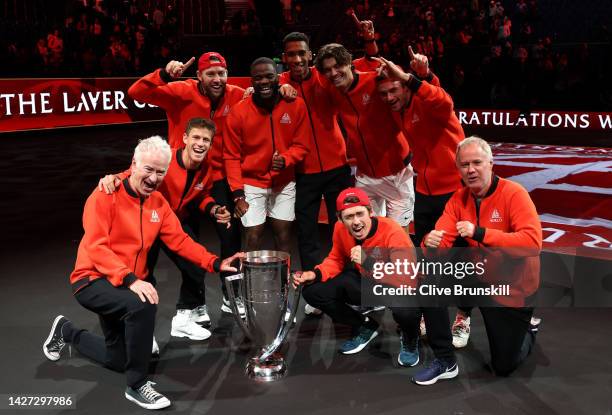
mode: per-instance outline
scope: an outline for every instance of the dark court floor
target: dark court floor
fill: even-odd
[[[396,361],[399,341],[389,312],[376,314],[386,330],[363,352],[352,356],[337,354],[338,345],[349,335],[347,328],[335,327],[328,318],[304,318],[302,307],[284,350],[291,373],[282,381],[264,385],[251,382],[242,374],[249,350],[231,316],[220,313],[220,281],[214,274],[207,280],[208,301],[213,321],[213,336],[204,343],[172,338],[169,334],[178,288],[179,275],[163,254],[156,272],[161,301],[155,333],[161,348],[161,357],[151,365],[152,378],[174,404],[167,412],[186,414],[451,414],[559,414],[612,415],[612,308],[569,308],[539,309],[537,313],[543,320],[534,353],[510,378],[496,378],[487,370],[488,346],[480,313],[474,312],[470,344],[458,353],[460,377],[427,387],[419,387],[408,381],[415,368],[398,368]],[[81,326],[100,331],[94,314],[80,307],[70,294],[68,283],[81,233],[81,206],[101,175],[122,170],[129,164],[136,139],[165,131],[162,123],[99,129],[61,130],[0,136],[0,212],[2,219],[0,262],[0,330],[0,396],[5,402],[9,395],[74,395],[77,409],[53,410],[39,409],[33,413],[98,414],[128,414],[145,413],[123,398],[124,376],[96,366],[73,351],[71,357],[66,348],[60,362],[49,362],[40,350],[54,316],[62,313]],[[219,248],[213,231],[204,225],[204,244],[215,252]],[[430,361],[431,355],[425,342],[421,348],[421,361]],[[0,409],[0,414],[29,413],[29,409]]]

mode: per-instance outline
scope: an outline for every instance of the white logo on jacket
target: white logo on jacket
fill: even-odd
[[[150,222],[153,223],[161,222],[160,221],[160,219],[156,210],[152,210]]]
[[[203,190],[204,188],[204,187],[203,183],[199,182],[201,183],[198,183],[193,187],[197,190]]]
[[[226,116],[229,112],[229,105],[226,105],[222,114],[222,116]]]
[[[494,223],[498,223],[503,221],[503,220],[497,209],[495,208],[492,213],[491,217],[490,222]]]
[[[285,112],[282,116],[280,120],[280,123],[283,124],[291,124],[291,119],[288,113]]]
[[[416,123],[420,121],[420,119],[417,114],[414,114],[412,119],[412,123]]]
[[[365,93],[362,96],[362,103],[363,105],[367,105],[370,101],[371,98],[369,94]]]

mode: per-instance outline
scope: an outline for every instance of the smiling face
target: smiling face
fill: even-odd
[[[471,143],[459,149],[456,162],[462,179],[473,195],[477,197],[483,197],[487,192],[491,184],[493,162],[482,148],[476,143]]]
[[[278,76],[273,65],[269,63],[259,63],[251,68],[251,79],[255,94],[259,95],[263,99],[268,99],[272,97],[277,89],[278,85]]]
[[[325,77],[339,89],[344,92],[348,90],[352,84],[354,79],[351,67],[349,64],[343,65],[338,64],[334,56],[323,60],[321,64],[322,71]]]
[[[226,87],[228,74],[227,69],[221,66],[213,66],[205,70],[197,72],[197,76],[201,83],[208,97],[214,101],[220,98],[224,94]]]
[[[206,156],[212,144],[213,137],[214,135],[212,131],[206,128],[201,128],[193,127],[189,132],[183,134],[183,140],[185,144],[185,153],[189,163],[185,163],[195,168],[200,165]]]
[[[372,218],[373,214],[366,206],[355,206],[343,210],[340,214],[340,219],[346,227],[351,235],[357,240],[365,240],[372,227]]]
[[[169,161],[165,155],[159,151],[153,151],[149,152],[145,152],[140,155],[139,160],[133,159],[132,163],[131,174],[129,178],[129,183],[133,190],[141,197],[148,197],[156,190],[162,182],[167,172]]]
[[[377,88],[383,102],[390,106],[392,111],[398,112],[405,108],[408,101],[409,101],[411,93],[400,81],[387,79],[378,83]]]
[[[290,41],[285,44],[284,52],[282,58],[283,62],[288,66],[291,78],[295,81],[299,82],[306,78],[310,71],[308,64],[312,59],[312,53],[309,48],[307,43],[304,41]]]

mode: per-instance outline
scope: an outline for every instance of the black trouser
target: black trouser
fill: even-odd
[[[172,251],[158,238],[151,248],[147,260],[148,272],[152,274],[158,259],[160,247],[181,272],[181,284],[176,309],[193,309],[206,303],[204,279],[205,281],[206,272],[199,266],[183,258]],[[199,229],[199,214],[195,213],[190,215],[181,222],[182,228],[193,240],[198,241]]]
[[[304,174],[296,174],[296,198],[295,209],[299,250],[302,270],[311,270],[321,262],[322,257],[318,229],[318,218],[322,196],[325,201],[330,229],[334,226],[337,219],[335,206],[338,195],[341,191],[351,186],[350,168],[347,164],[338,168],[320,173]]]
[[[450,325],[447,307],[425,307],[420,310],[422,312],[427,330],[428,341],[436,357],[447,360],[455,360],[454,349],[452,345],[452,334],[450,330]],[[433,196],[424,194],[417,191],[415,194],[415,208],[414,212],[415,234],[415,245],[419,246],[425,235],[435,228],[435,224],[444,211],[445,205],[454,192],[446,194]]]
[[[222,259],[230,257],[241,250],[241,233],[242,225],[241,221],[233,216],[235,206],[230,188],[225,178],[212,183],[211,195],[219,205],[224,206],[232,213],[231,225],[228,229],[226,224],[217,223],[215,219],[212,219],[214,223],[216,231],[220,241],[220,255]],[[227,298],[226,286],[224,282],[224,278],[235,273],[226,271],[220,273],[222,291],[225,298]]]
[[[491,358],[491,365],[496,375],[503,376],[507,376],[513,372],[525,359],[530,353],[535,343],[535,335],[530,329],[530,321],[533,314],[533,308],[486,307],[479,307],[483,317],[489,343]]]
[[[302,294],[307,303],[321,310],[332,318],[333,322],[349,325],[354,330],[364,324],[365,318],[361,313],[352,309],[348,304],[361,305],[362,282],[368,284],[356,270],[347,269],[335,277],[324,282],[317,282],[304,286]],[[415,309],[407,307],[389,307],[396,322],[410,338],[417,332],[420,318]]]
[[[141,386],[147,381],[157,306],[140,300],[139,296],[126,287],[115,287],[105,278],[98,278],[76,293],[75,297],[82,306],[98,314],[104,337],[92,333],[86,330],[77,328],[71,323],[65,325],[62,329],[63,338],[74,347],[83,355],[99,363],[112,370],[126,373],[127,385],[133,388],[137,388]]]
[[[424,236],[435,228],[435,224],[442,214],[446,204],[454,192],[446,194],[432,196],[426,195],[417,191],[415,195],[414,222],[415,230],[415,245],[419,246]]]

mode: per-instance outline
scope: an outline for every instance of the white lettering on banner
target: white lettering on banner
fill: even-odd
[[[63,107],[65,112],[87,112],[99,110],[105,111],[118,110],[119,108],[128,109],[124,102],[125,95],[123,91],[87,91],[80,94],[79,102],[76,106],[72,105],[70,95],[66,92],[62,92],[63,102]]]
[[[473,111],[469,115],[467,111],[458,111],[458,117],[461,124],[466,125],[500,126],[506,126],[529,127],[534,128],[539,127],[544,128],[548,127],[553,128],[589,128],[591,124],[589,113],[549,113],[533,112],[528,114],[506,111]],[[598,114],[601,128],[612,128],[612,120],[609,114],[604,115]]]
[[[9,116],[13,115],[12,106],[14,98],[17,98],[17,103],[19,107],[19,115],[32,114],[37,114],[38,112],[37,108],[39,108],[41,114],[53,113],[53,110],[50,106],[50,93],[34,94],[36,93],[24,94],[21,93],[17,94],[0,94],[0,99],[4,99],[4,105],[2,106],[4,109],[4,116]],[[27,108],[29,111],[25,112]],[[40,105],[37,107],[37,103]]]
[[[606,114],[605,117],[602,115],[598,115],[599,120],[601,128],[604,129],[608,129],[612,128],[612,119],[610,115],[611,114]]]

